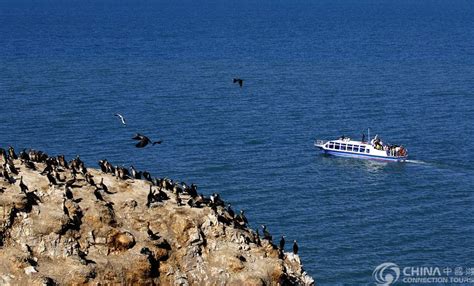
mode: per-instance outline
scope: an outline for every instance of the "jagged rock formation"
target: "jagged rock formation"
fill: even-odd
[[[142,174],[131,174],[125,169],[113,167],[109,164],[101,164],[101,170],[86,168],[79,158],[67,163],[62,157],[50,158],[42,152],[23,152],[18,156],[2,151],[0,173],[0,285],[78,285],[82,284],[107,285],[115,284],[128,285],[308,285],[315,283],[302,269],[299,256],[291,253],[282,253],[266,239],[261,239],[246,225],[245,221],[231,213],[218,197],[206,198],[188,186],[163,179],[154,179],[147,175],[145,179],[137,179]]]

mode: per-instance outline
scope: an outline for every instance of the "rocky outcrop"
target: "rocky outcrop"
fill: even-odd
[[[137,179],[138,175],[131,175],[123,169],[121,173],[115,168],[99,170],[87,168],[79,161],[67,162],[57,158],[37,157],[31,152],[16,159],[7,155],[2,156],[0,171],[0,285],[78,285],[82,284],[107,285],[291,285],[312,285],[314,280],[303,271],[298,255],[282,253],[269,241],[258,237],[256,232],[249,228],[244,221],[225,207],[218,197],[208,198],[197,194],[184,184],[157,178]]]

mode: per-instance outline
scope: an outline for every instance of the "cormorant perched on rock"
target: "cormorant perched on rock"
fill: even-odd
[[[6,169],[3,169],[3,173],[2,174],[4,178],[4,180],[10,184],[14,184],[15,182],[15,180],[11,177]]]
[[[57,181],[56,180],[51,173],[52,172],[48,172],[46,175],[48,179],[50,187],[52,185],[57,185]]]
[[[238,78],[234,78],[233,81],[233,83],[238,83],[241,88],[243,87],[243,79]]]
[[[64,214],[65,213],[69,218],[69,211],[65,204],[66,200],[66,198],[63,198],[62,206]]]
[[[47,164],[47,165],[44,169],[40,174],[42,175],[46,175],[48,173],[52,172],[53,170],[51,165]]]
[[[88,173],[85,176],[85,178],[86,182],[90,184],[91,186],[96,187],[96,185],[93,179],[93,176]]]
[[[100,167],[102,172],[105,173],[107,173],[106,163],[105,165],[106,160],[100,160],[98,163]]]
[[[101,178],[101,182],[100,182],[98,187],[104,191],[105,193],[110,194],[114,194],[114,193],[109,191],[107,186],[104,184],[103,179],[104,178]]]
[[[286,237],[282,235],[279,243],[279,248],[282,252],[284,250],[285,242],[285,238],[283,237]]]
[[[135,166],[131,166],[130,168],[130,172],[133,179],[141,179],[141,172],[137,172],[135,168],[133,167]]]
[[[160,236],[156,234],[152,231],[150,227],[150,223],[148,221],[147,224],[147,232],[148,236],[150,239],[151,240],[157,240],[161,237]]]
[[[73,199],[73,195],[71,186],[66,186],[65,189],[65,195],[67,199],[71,200]]]
[[[147,201],[146,206],[149,208],[154,201],[155,197],[152,189],[152,187],[150,184],[149,192],[147,196]]]
[[[257,227],[256,236],[256,242],[257,246],[261,246],[261,242],[260,237],[259,230]]]
[[[9,146],[9,151],[8,149],[10,159],[18,159],[18,158],[15,152],[13,147],[11,146]]]
[[[293,252],[296,256],[298,254],[298,250],[299,248],[297,244],[296,240],[294,240],[293,245]]]
[[[263,233],[263,238],[267,240],[272,241],[272,237],[270,233],[268,231],[265,225],[262,225],[263,231],[262,229]]]
[[[244,225],[248,224],[248,221],[244,213],[244,210],[241,210],[239,215],[237,217],[238,221],[241,222],[242,226],[246,226]]]
[[[35,165],[32,161],[27,160],[23,160],[25,161],[22,161],[26,168],[30,169],[31,170],[36,170],[36,166]]]
[[[12,160],[10,159],[8,159],[4,164],[4,168],[8,170],[11,173],[15,175],[18,175],[19,174],[18,171],[15,166]]]
[[[0,149],[0,155],[4,162],[8,161],[7,160],[7,153],[5,149],[1,148]]]
[[[73,174],[72,178],[67,181],[66,181],[65,185],[69,187],[72,187],[76,181],[76,175]]]
[[[23,176],[21,176],[19,186],[22,193],[26,193],[27,190],[28,192],[28,187],[24,184],[23,180]]]
[[[150,173],[146,171],[145,170],[142,174],[144,179],[150,182],[154,181],[153,180]]]
[[[69,167],[64,155],[59,155],[58,157],[58,161],[59,165],[67,169],[69,169]]]
[[[94,194],[97,200],[104,201],[104,200],[100,192],[100,190],[101,189],[97,188],[94,190]]]
[[[146,146],[150,143],[152,143],[152,145],[160,144],[163,142],[161,141],[162,140],[153,142],[146,136],[142,135],[138,133],[131,139],[136,140],[140,141],[135,145],[138,148],[142,148]]]

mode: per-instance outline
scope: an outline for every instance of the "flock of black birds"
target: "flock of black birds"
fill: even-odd
[[[7,151],[0,147],[0,157],[3,161],[1,176],[5,182],[11,185],[16,183],[15,176],[20,175],[18,170],[13,161],[19,159],[21,164],[28,169],[36,171],[39,163],[45,165],[40,174],[47,177],[50,187],[64,186],[63,211],[71,219],[63,231],[80,227],[82,215],[81,211],[76,209],[73,216],[65,205],[68,200],[75,202],[73,194],[73,189],[78,181],[84,181],[93,188],[93,193],[97,200],[104,203],[113,212],[113,203],[105,200],[103,194],[114,195],[104,183],[102,178],[98,184],[94,180],[93,175],[89,173],[84,163],[79,156],[68,162],[63,154],[52,158],[42,151],[24,150],[17,155],[14,148],[10,146]],[[141,179],[151,182],[147,197],[146,207],[150,208],[170,198],[168,193],[172,193],[178,206],[188,206],[194,208],[210,207],[220,222],[239,228],[244,228],[249,224],[242,209],[236,216],[230,204],[226,205],[217,192],[207,197],[199,193],[195,184],[188,185],[183,182],[176,182],[167,178],[154,178],[148,171],[137,171],[133,165],[128,168],[120,166],[114,166],[105,159],[98,162],[100,168],[103,173],[110,174],[118,180],[130,180]],[[33,204],[40,202],[39,197],[35,194],[36,190],[30,192],[21,175],[19,185],[21,193],[22,191]],[[137,133],[132,139],[138,141],[135,146],[140,149],[150,144],[161,144],[162,140],[153,142],[146,136]],[[264,224],[262,225],[263,239],[268,241],[276,250],[277,246],[273,244],[271,235]],[[282,258],[286,239],[282,235],[278,248],[281,259]],[[261,246],[259,229],[257,229],[252,240],[257,245]],[[148,224],[148,237],[153,240],[159,237],[150,230]],[[298,246],[295,240],[293,246],[293,253],[298,254]],[[121,114],[116,114],[124,125],[127,125],[124,118]],[[243,80],[234,78],[234,83],[238,83],[242,88]],[[70,179],[67,179],[66,171],[70,173]],[[0,193],[4,192],[5,188],[0,187]]]

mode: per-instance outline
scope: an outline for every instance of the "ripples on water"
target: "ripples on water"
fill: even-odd
[[[288,241],[298,240],[306,270],[322,284],[374,283],[370,275],[377,264],[390,261],[400,265],[470,267],[473,255],[473,143],[474,95],[472,39],[474,9],[472,2],[412,1],[383,2],[363,1],[272,1],[221,3],[209,1],[170,3],[144,1],[102,2],[4,1],[0,2],[0,98],[0,145],[41,149],[53,154],[64,153],[70,158],[78,153],[91,166],[96,166],[97,159],[106,158],[116,164],[132,164],[153,174],[196,183],[204,194],[218,192],[236,208],[245,209],[253,227],[266,223],[276,238],[285,233]],[[358,139],[367,126],[390,142],[408,146],[410,161],[404,164],[375,162],[322,156],[312,146],[314,138],[329,139],[345,134]],[[137,131],[165,141],[162,145],[142,150],[134,148],[130,138]],[[129,126],[123,128],[114,116],[117,111],[125,115]],[[237,76],[245,78],[244,89],[231,84],[231,80]]]

